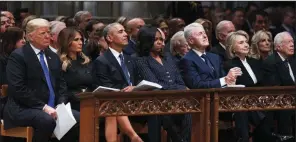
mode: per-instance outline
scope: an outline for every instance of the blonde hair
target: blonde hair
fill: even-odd
[[[69,27],[62,30],[61,31],[58,36],[58,44],[59,48],[58,53],[60,55],[60,59],[62,63],[62,70],[65,71],[67,70],[68,66],[72,65],[71,64],[71,60],[69,56],[68,55],[69,51],[68,49],[71,44],[73,41],[77,32],[79,34],[83,37],[82,33],[78,30],[72,27]],[[87,64],[91,61],[90,60],[83,52],[79,52],[81,53],[77,56],[77,58],[80,57],[85,61],[81,64]]]
[[[272,39],[272,34],[270,32],[263,30],[259,30],[261,31],[256,32],[253,36],[251,40],[251,44],[250,57],[257,59],[260,59],[261,55],[260,57],[260,49],[258,45],[260,41],[261,41],[264,36],[266,36],[271,40],[270,45],[271,50],[270,51],[268,54],[268,55],[272,54],[273,51],[272,46],[273,46]]]
[[[33,32],[37,29],[41,27],[46,27],[50,28],[50,24],[47,20],[40,18],[35,19],[31,20],[27,23],[26,28],[26,33],[27,39],[30,41],[31,40],[29,36],[28,35]]]
[[[32,20],[35,19],[39,18],[35,15],[31,15],[27,17],[23,20],[22,25],[22,29],[25,30],[26,30],[27,23]]]
[[[226,53],[228,58],[231,59],[235,57],[233,45],[235,40],[236,40],[237,36],[244,36],[247,40],[248,43],[249,39],[249,35],[244,31],[240,30],[238,31],[229,33],[229,34],[226,38]]]

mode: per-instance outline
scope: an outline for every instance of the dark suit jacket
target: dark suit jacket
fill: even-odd
[[[179,90],[186,89],[186,87],[176,66],[174,61],[170,55],[170,53],[166,53],[164,57],[162,59],[162,65],[158,62],[152,57],[151,56],[143,57],[137,61],[137,64],[139,71],[140,74],[145,80],[157,83],[161,85],[163,90]]]
[[[289,70],[281,59],[277,52],[274,52],[273,54],[269,56],[266,60],[264,60],[262,68],[263,68],[264,77],[263,75],[264,80],[263,81],[264,85],[271,86],[286,86],[295,85],[290,75]],[[294,77],[296,77],[296,64],[295,59],[292,59],[292,57],[289,61]]]
[[[256,59],[250,58],[247,57],[246,59],[251,68],[255,75],[257,80],[257,82],[255,85],[251,77],[244,66],[241,61],[238,57],[236,57],[228,61],[224,64],[225,66],[225,72],[228,72],[231,68],[236,67],[237,67],[241,68],[242,74],[243,72],[242,76],[238,76],[236,82],[236,84],[241,84],[246,86],[247,87],[251,87],[258,86],[262,85],[262,80],[263,80],[262,76],[263,76],[261,68],[262,62]]]
[[[227,61],[228,59],[227,58],[226,51],[219,43],[217,44],[211,48],[210,52],[214,53],[220,56],[223,62]]]
[[[123,50],[123,54],[124,53],[128,55],[131,55],[135,53],[136,53],[136,44],[129,39],[128,44]]]
[[[206,54],[208,57],[213,66],[214,70],[212,74],[210,67],[203,61],[201,57],[200,57],[191,49],[181,60],[179,64],[179,68],[181,72],[181,74],[186,85],[188,87],[191,89],[206,88],[220,88],[221,86],[219,78],[224,77],[225,75],[222,64],[222,62],[219,56],[215,54],[207,52]]]
[[[26,45],[13,51],[10,56],[8,61],[7,68],[8,92],[8,100],[4,110],[5,114],[4,117],[5,125],[5,129],[15,127],[13,122],[15,118],[20,117],[18,113],[24,109],[28,109],[29,108],[34,109],[38,109],[42,110],[44,106],[48,103],[49,95],[49,90],[46,81],[39,59],[30,45],[31,44],[26,44]],[[58,55],[53,52],[49,49],[47,49],[43,52],[45,52],[46,57],[50,75],[51,82],[55,93],[55,101],[56,105],[62,103],[62,102],[66,103],[67,99],[66,91],[67,89],[66,84],[63,78],[61,67],[61,63]]]
[[[128,84],[128,83],[124,76],[124,73],[120,65],[110,50],[109,48],[103,55],[98,57],[93,63],[93,66],[92,73],[94,81],[97,86],[102,86],[120,89],[122,89],[129,85]],[[137,77],[137,72],[134,60],[129,55],[123,54],[124,56],[124,60],[127,67],[130,75],[130,79],[134,86],[137,85],[138,81]]]
[[[0,85],[7,84],[6,72],[6,68],[8,57],[3,55],[0,55]]]

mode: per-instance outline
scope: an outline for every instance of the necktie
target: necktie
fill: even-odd
[[[287,59],[284,60],[285,68],[286,66],[288,70],[291,78],[295,83],[295,79],[292,71],[289,66],[289,60]]]
[[[55,100],[55,97],[54,92],[50,78],[49,72],[44,59],[44,51],[40,51],[39,53],[40,57],[40,61],[43,71],[44,74],[46,79],[47,85],[49,89],[49,94],[50,94],[49,98],[48,105],[54,108],[55,104],[54,106],[55,102],[54,104]]]
[[[201,54],[203,55],[201,56],[205,61],[205,63],[209,66],[212,71],[214,71],[214,69],[212,65],[209,60],[205,54]]]
[[[128,70],[124,62],[123,56],[121,53],[119,56],[121,64],[122,72],[123,70],[126,79],[129,85],[133,85],[132,84],[130,80],[129,73],[128,75]]]

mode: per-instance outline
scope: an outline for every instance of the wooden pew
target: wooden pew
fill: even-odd
[[[209,130],[211,124],[210,119],[210,89],[199,89],[199,90],[157,91],[143,91],[124,93],[126,92],[87,92],[79,94],[80,100],[80,142],[99,142],[99,128],[98,120],[100,117],[113,116],[118,116],[157,115],[180,114],[188,113],[192,113],[193,120],[192,129],[192,142],[210,142],[210,128]]]
[[[276,86],[272,87],[260,87],[238,88],[227,88],[213,89],[213,102],[211,106],[211,110],[214,111],[211,117],[212,124],[211,127],[211,142],[218,142],[219,118],[219,112],[227,112],[250,111],[258,111],[265,110],[263,111],[274,110],[288,110],[295,109],[296,90],[296,86]]]
[[[32,142],[33,132],[33,128],[31,127],[18,127],[6,130],[4,130],[4,123],[2,119],[1,121],[1,128],[0,132],[1,136],[17,137],[21,138],[25,138],[26,140],[26,142]],[[8,86],[6,85],[2,85],[1,93],[1,97],[3,97],[7,96],[7,90]]]

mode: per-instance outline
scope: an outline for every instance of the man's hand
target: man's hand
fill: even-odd
[[[46,105],[43,110],[45,112],[50,115],[55,119],[57,118],[57,113],[55,109],[47,105]]]
[[[228,73],[226,77],[225,76],[225,81],[227,85],[235,85],[236,80],[237,76],[241,76],[242,74],[241,68],[237,67],[233,67],[235,68],[231,68]]]
[[[136,86],[129,86],[125,87],[125,88],[120,91],[122,92],[132,92],[135,87]]]

